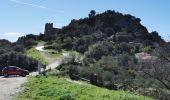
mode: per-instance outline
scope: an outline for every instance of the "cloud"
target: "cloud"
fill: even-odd
[[[46,10],[52,11],[56,13],[64,13],[64,11],[62,10],[54,11],[54,10],[49,8],[45,6],[33,4],[26,2],[25,2],[18,0],[8,0],[15,3],[19,3],[20,4],[34,7],[44,9],[48,9]]]
[[[170,42],[170,36],[168,36],[167,41],[168,42]]]
[[[10,0],[11,2],[18,3],[25,5],[26,5],[39,8],[43,9],[47,9],[47,7],[40,5],[33,4],[25,2],[24,2],[17,0]]]
[[[12,32],[8,32],[3,34],[6,36],[19,36],[24,35],[22,33]]]
[[[12,42],[13,42],[17,41],[19,37],[24,36],[26,35],[24,33],[16,32],[0,32],[0,39],[6,39]]]

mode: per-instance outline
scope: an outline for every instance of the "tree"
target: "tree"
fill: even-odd
[[[61,43],[54,42],[52,45],[52,47],[56,50],[60,52],[62,48]]]
[[[144,60],[146,61],[139,62],[137,68],[139,72],[143,72],[143,73],[160,82],[165,88],[170,90],[170,66],[169,68],[170,64],[170,45],[166,44],[168,45],[165,45],[161,47],[156,48],[153,52],[152,54],[155,55],[151,58],[153,59]]]
[[[91,18],[95,16],[96,15],[96,11],[95,10],[91,10],[89,16],[89,18]]]
[[[85,54],[85,58],[87,58],[88,60],[88,58],[97,60],[101,59],[102,56],[112,55],[113,48],[113,44],[109,42],[99,42],[95,44],[90,46],[88,50]]]
[[[160,59],[156,59],[158,60],[146,62],[142,63],[142,66],[139,72],[142,72],[152,78],[160,82],[165,88],[170,90],[170,84],[169,86],[170,82],[170,79],[169,74],[170,76],[170,71],[169,64],[164,61]]]
[[[170,62],[170,44],[168,43],[164,45],[155,49],[153,53],[153,55],[157,56],[158,57],[167,61],[168,62]]]
[[[72,47],[72,38],[71,37],[68,37],[64,38],[63,42],[63,46],[62,47],[66,49],[71,49]]]

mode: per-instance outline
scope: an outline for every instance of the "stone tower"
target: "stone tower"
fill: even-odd
[[[44,31],[45,34],[52,33],[53,33],[53,23],[46,23],[45,26],[45,33]]]

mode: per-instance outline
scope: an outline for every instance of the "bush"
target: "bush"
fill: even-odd
[[[98,43],[97,43],[89,47],[88,51],[85,53],[85,59],[92,58],[96,60],[102,59],[100,58],[103,56],[112,55],[113,48],[113,44],[109,42],[100,42]]]
[[[73,49],[72,48],[72,38],[70,37],[66,37],[65,39],[64,37],[62,48],[69,50]]]
[[[7,66],[17,66],[21,68],[26,69],[30,71],[34,71],[37,70],[38,62],[37,60],[27,57],[27,56],[20,53],[14,52],[11,52],[7,53],[0,55],[0,66],[4,67]]]
[[[147,46],[143,48],[142,51],[146,53],[150,53],[153,49],[149,46]]]

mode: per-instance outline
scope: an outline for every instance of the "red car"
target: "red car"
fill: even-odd
[[[26,77],[24,76],[29,75],[29,71],[27,70],[25,70],[15,66],[7,66],[9,67],[5,67],[2,71],[2,75],[5,77],[8,77],[10,75],[19,75],[23,77]]]

